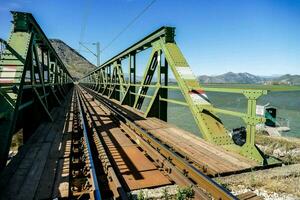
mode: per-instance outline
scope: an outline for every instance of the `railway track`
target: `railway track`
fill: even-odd
[[[74,126],[79,128],[78,134],[73,135],[73,151],[77,152],[81,151],[75,148],[78,143],[83,144],[81,150],[84,163],[81,170],[84,177],[85,183],[81,188],[81,192],[77,191],[73,192],[73,196],[80,197],[88,194],[90,198],[97,199],[105,198],[124,199],[128,199],[130,192],[141,190],[147,188],[163,188],[166,186],[175,185],[179,187],[184,187],[191,186],[194,193],[195,199],[239,199],[219,185],[188,162],[170,149],[163,143],[141,129],[123,115],[121,111],[114,107],[108,102],[95,93],[88,93],[86,88],[79,86],[75,86],[75,104],[74,109],[76,114]]]
[[[75,92],[73,98],[73,112],[74,110],[73,123],[72,146],[71,148],[72,150],[70,165],[71,179],[71,191],[72,197],[76,197],[82,199],[91,199],[100,200],[101,198],[98,182],[98,178],[96,176],[96,172],[95,165],[93,159],[93,153],[91,149],[90,140],[88,136],[87,122],[82,108],[82,103],[79,96],[77,92]]]

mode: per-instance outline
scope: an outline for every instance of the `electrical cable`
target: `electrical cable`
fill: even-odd
[[[102,52],[110,47],[124,32],[133,24],[154,4],[156,0],[152,0],[142,11],[127,24],[113,39],[100,51]]]
[[[81,29],[79,42],[80,41],[82,44],[83,42],[85,33],[87,25],[88,18],[89,14],[89,4],[88,0],[85,0],[86,4],[85,3],[85,8],[83,14]],[[79,44],[79,49],[80,51],[81,47]]]

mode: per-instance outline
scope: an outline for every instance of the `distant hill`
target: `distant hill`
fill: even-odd
[[[198,76],[199,83],[229,83],[252,84],[283,84],[300,85],[300,75],[290,75],[290,74],[274,76],[259,76],[251,74],[246,72],[242,73],[237,73],[230,72],[223,74],[214,76],[202,75]],[[91,63],[74,49],[72,48],[62,41],[58,39],[49,39],[52,45],[63,62],[64,62],[70,73],[75,79],[79,79],[89,72],[95,69],[95,65]],[[137,82],[142,81],[142,76],[137,76]],[[128,79],[128,74],[125,73],[125,79]],[[177,82],[173,79],[169,79],[170,82]]]
[[[300,75],[295,75],[285,74],[287,75],[283,75],[277,78],[274,78],[273,81],[282,82],[291,83],[295,85],[300,85]]]
[[[215,76],[211,76],[203,75],[198,76],[198,79],[200,83],[230,83],[251,84],[265,84],[263,83],[272,84],[287,84],[300,85],[300,75],[292,75],[288,74],[279,76],[272,77],[272,76],[267,77],[265,76],[259,76],[248,73],[237,73],[229,72],[227,73]]]
[[[210,76],[204,75],[198,77],[199,81],[202,83],[240,83],[249,84],[262,83],[267,79],[262,77],[250,74],[251,73],[237,73],[230,72],[220,75],[214,76]]]
[[[86,74],[91,71],[95,68],[95,65],[94,65],[81,55],[74,49],[72,48],[62,41],[58,39],[50,39],[51,43],[58,55],[64,63],[66,66],[71,75],[72,76],[76,79],[78,79],[82,77]]]

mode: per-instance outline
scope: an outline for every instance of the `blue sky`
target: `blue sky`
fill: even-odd
[[[291,74],[300,74],[300,0],[191,0],[157,0],[147,12],[142,15],[121,37],[102,53],[101,58],[102,62],[108,59],[128,46],[163,25],[176,26],[176,40],[194,72],[198,74],[216,75],[231,71],[236,72],[247,72],[258,75]],[[61,39],[77,50],[85,10],[89,12],[83,41],[90,42],[100,41],[102,47],[106,46],[120,30],[122,30],[151,0],[49,0],[45,1],[37,0],[1,0],[0,7],[0,37],[7,39],[10,29],[11,16],[9,10],[32,12],[48,37]],[[84,53],[82,54],[95,63],[93,56]]]

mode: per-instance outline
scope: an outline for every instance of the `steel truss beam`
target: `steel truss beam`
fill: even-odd
[[[146,108],[143,113],[145,117],[153,116],[161,119],[167,121],[167,103],[173,103],[189,107],[194,117],[196,123],[203,138],[212,143],[222,146],[227,149],[237,152],[262,164],[269,164],[276,161],[271,159],[267,159],[255,145],[255,127],[257,123],[264,122],[264,118],[255,115],[256,100],[262,95],[268,92],[264,90],[237,89],[227,90],[219,89],[218,92],[231,92],[244,94],[248,101],[248,108],[247,113],[243,113],[220,109],[213,106],[205,93],[205,89],[199,85],[198,81],[176,43],[174,39],[174,33],[175,29],[171,27],[162,27],[112,58],[90,73],[80,80],[80,83],[100,93],[108,98],[117,100],[122,104],[128,105],[139,111],[146,105]],[[247,126],[247,136],[246,143],[242,146],[235,145],[227,130],[216,113],[221,113],[236,116],[242,118],[245,122]],[[136,67],[136,54],[149,48],[152,49],[142,80],[137,84]],[[168,98],[168,89],[176,90],[180,90],[186,101],[184,102]],[[120,65],[124,59],[129,59],[129,70],[127,80],[123,78],[124,74]],[[171,70],[177,81],[178,86],[174,85],[168,86],[169,69]],[[157,73],[156,80],[152,77]],[[149,99],[148,103],[145,103],[145,99]],[[150,83],[157,82],[154,84]]]
[[[13,18],[13,27],[8,41],[0,39],[3,48],[1,52],[0,61],[0,129],[0,170],[5,167],[13,134],[22,129],[24,141],[28,139],[33,131],[43,118],[53,120],[50,112],[53,107],[60,104],[73,82],[72,78],[63,63],[58,56],[40,27],[34,18],[30,13],[16,12],[12,12]]]

